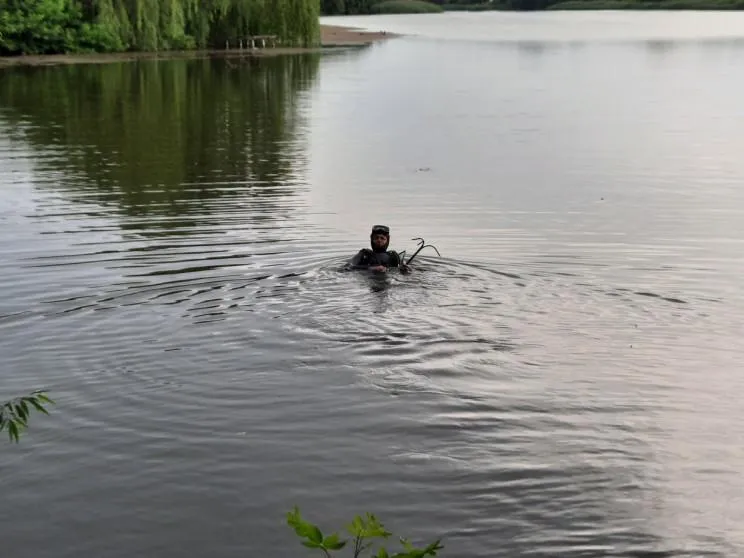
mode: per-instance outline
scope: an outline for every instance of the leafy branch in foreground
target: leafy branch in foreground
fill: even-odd
[[[22,431],[28,427],[28,419],[32,408],[44,414],[49,415],[48,411],[44,408],[44,404],[51,404],[55,403],[42,391],[38,390],[33,392],[29,395],[13,399],[3,404],[0,408],[0,433],[6,428],[11,442],[18,442]]]
[[[298,536],[303,539],[302,543],[305,547],[322,550],[326,557],[331,557],[331,552],[340,550],[347,546],[348,540],[342,540],[337,532],[325,537],[319,527],[303,519],[296,505],[287,515],[287,524],[293,528]],[[347,532],[353,537],[353,557],[358,558],[375,544],[373,539],[381,539],[386,540],[392,535],[373,514],[367,513],[364,518],[357,515],[346,528]],[[376,554],[369,554],[374,558],[423,558],[437,555],[437,551],[443,548],[439,539],[423,548],[414,547],[407,539],[399,538],[404,550],[395,554],[390,554],[384,546],[380,546]]]

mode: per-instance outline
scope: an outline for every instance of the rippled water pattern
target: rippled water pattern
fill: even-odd
[[[401,16],[363,20],[369,27],[420,32],[366,49],[250,61],[174,61],[6,70],[0,75],[0,356],[0,398],[46,387],[56,402],[49,418],[36,414],[20,446],[4,445],[0,462],[0,535],[8,555],[44,557],[298,556],[305,552],[283,521],[293,504],[330,531],[364,510],[376,512],[394,532],[422,541],[443,535],[446,557],[744,556],[744,415],[742,409],[744,192],[741,16],[728,13],[711,40],[710,14],[448,14],[437,18]],[[372,223],[391,225],[394,248],[412,253],[418,235],[439,248],[422,252],[411,275],[370,276],[342,271],[344,260],[366,244]],[[619,41],[605,39],[632,22],[633,32]]]

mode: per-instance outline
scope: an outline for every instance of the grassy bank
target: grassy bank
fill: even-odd
[[[0,57],[0,69],[18,66],[38,66],[80,64],[98,64],[127,61],[163,59],[196,59],[209,57],[230,58],[260,57],[317,52],[339,47],[363,47],[378,41],[395,37],[395,34],[380,32],[369,32],[340,26],[320,25],[320,45],[313,47],[285,47],[249,49],[189,50],[175,50],[155,52],[79,53],[44,55],[31,55]]]

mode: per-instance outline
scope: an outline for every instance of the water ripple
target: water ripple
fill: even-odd
[[[292,554],[298,547],[281,525],[285,511],[297,502],[325,527],[367,510],[377,512],[393,529],[421,540],[444,535],[449,553],[461,556],[734,556],[742,554],[741,403],[742,259],[738,83],[716,81],[727,74],[714,50],[689,49],[666,58],[635,47],[543,51],[488,47],[491,66],[478,65],[470,44],[442,46],[407,39],[334,57],[315,87],[315,58],[92,65],[4,73],[0,85],[0,290],[1,396],[46,387],[57,401],[51,417],[38,417],[25,442],[2,457],[3,488],[3,545],[15,556],[32,547],[37,557],[232,555]],[[405,250],[421,230],[445,255],[421,254],[411,275],[349,272],[342,268],[377,220],[392,224],[395,246]],[[701,76],[695,89],[674,93],[692,68]],[[643,89],[626,96],[619,76]],[[390,87],[412,71],[427,77]]]

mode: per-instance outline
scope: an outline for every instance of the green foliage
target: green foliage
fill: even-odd
[[[81,26],[81,11],[78,5],[66,0],[0,0],[0,54],[45,54],[70,50],[75,47]]]
[[[296,506],[287,515],[287,523],[302,540],[304,546],[322,551],[326,557],[331,557],[331,552],[335,552],[347,547],[348,543],[352,541],[353,557],[358,558],[365,552],[373,548],[376,541],[380,542],[388,540],[392,535],[373,514],[367,513],[364,517],[356,516],[350,524],[346,526],[346,530],[352,538],[351,541],[342,539],[337,532],[325,536],[318,526],[302,518],[299,510]],[[391,555],[387,548],[381,545],[377,548],[377,553],[367,555],[374,558],[424,558],[428,556],[436,556],[438,551],[443,548],[439,539],[424,547],[417,548],[406,539],[400,538],[400,542],[403,547],[401,551]]]
[[[486,11],[505,10],[505,4],[501,3],[482,3],[478,4],[460,3],[452,3],[450,4],[443,4],[441,5],[444,11]]]
[[[223,48],[227,42],[234,46],[254,35],[277,35],[284,45],[312,46],[319,43],[320,0],[42,0],[0,0],[0,55],[75,53],[88,52],[152,51],[200,48]]]
[[[444,11],[439,5],[429,2],[421,0],[386,0],[372,6],[371,13],[380,14],[427,13],[436,13]]]
[[[11,442],[18,442],[22,431],[27,428],[30,412],[34,409],[48,416],[49,412],[45,409],[44,404],[53,404],[53,401],[46,396],[44,392],[40,391],[34,391],[30,395],[14,399],[7,402],[0,407],[0,432],[7,429],[9,437]]]
[[[362,15],[372,13],[372,8],[380,0],[320,0],[321,6],[321,12],[325,15]]]
[[[505,10],[509,9],[509,2],[512,0],[429,0],[439,5],[446,11],[482,11]]]

